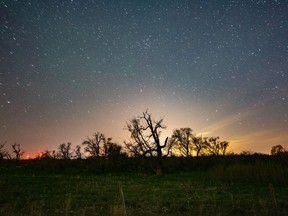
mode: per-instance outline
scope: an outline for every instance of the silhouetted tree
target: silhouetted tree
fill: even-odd
[[[80,147],[80,145],[76,145],[74,152],[75,152],[75,158],[78,159],[82,159],[81,145]]]
[[[40,158],[41,159],[57,159],[58,157],[58,155],[55,150],[49,151],[48,149],[46,150],[45,150],[41,153],[39,154],[41,155]]]
[[[225,155],[227,148],[229,144],[227,141],[219,141],[220,137],[209,137],[211,138],[206,138],[203,143],[203,147],[208,155]]]
[[[18,160],[20,160],[22,155],[25,153],[25,152],[21,150],[21,145],[16,143],[15,143],[11,145],[12,147],[12,151],[15,155],[15,159]]]
[[[204,142],[202,136],[201,137],[197,137],[195,136],[192,138],[193,142],[193,149],[196,153],[197,158],[199,155],[200,157],[201,151],[202,151],[204,146]]]
[[[256,153],[250,150],[244,150],[239,153],[239,154],[243,156],[250,156]]]
[[[167,128],[163,124],[163,118],[156,121],[151,119],[151,113],[150,115],[147,110],[141,116],[134,118],[126,125],[126,129],[131,133],[131,138],[130,142],[125,144],[128,150],[135,156],[155,156],[161,158],[164,154],[162,150],[166,147],[168,141],[168,137],[165,139],[164,144],[161,144],[160,138],[161,130]]]
[[[177,153],[179,154],[186,157],[192,157],[195,152],[196,157],[197,156],[201,155],[201,153],[204,148],[204,141],[206,138],[199,137],[193,134],[191,128],[182,128],[178,129],[174,129],[172,137],[173,147],[175,151],[176,149],[176,155]]]
[[[7,142],[2,142],[4,143],[0,143],[0,160],[3,159],[11,159],[11,158],[9,154],[4,148],[4,147],[6,143]]]
[[[286,149],[281,145],[274,145],[276,146],[272,146],[271,151],[271,155],[278,155],[282,154],[286,152]]]
[[[121,152],[122,148],[123,147],[115,143],[110,142],[112,143],[109,143],[107,150],[107,152],[106,157],[109,158],[116,158],[122,154]]]
[[[88,136],[87,140],[84,140],[82,144],[83,145],[85,146],[84,151],[89,153],[90,157],[95,158],[103,156],[103,157],[107,157],[109,153],[109,146],[112,145],[112,138],[106,138],[104,135],[104,134],[98,132],[96,133],[95,133],[93,138],[89,138]]]
[[[136,118],[136,117],[131,120],[126,126],[126,129],[130,132],[131,136],[130,142],[125,142],[126,147],[129,152],[134,156],[151,156],[157,158],[157,171],[156,169],[157,174],[160,174],[162,170],[161,160],[160,159],[164,156],[168,155],[172,146],[172,144],[164,153],[164,149],[168,146],[168,136],[165,140],[163,144],[161,144],[160,137],[162,129],[167,129],[163,124],[163,117],[159,120],[152,120],[150,112],[149,114],[147,110],[141,114],[143,115]]]
[[[171,138],[170,137],[167,141],[166,147],[164,149],[163,147],[163,152],[165,152],[165,156],[164,154],[165,158],[167,156],[178,156],[179,154],[178,155],[178,150],[175,151],[176,147],[176,140],[172,135]]]
[[[103,146],[102,152],[102,156],[106,157],[107,158],[108,158],[109,152],[109,148],[113,143],[112,144],[112,140],[111,136],[110,138],[106,138],[103,134],[102,140]],[[100,148],[100,152],[101,154],[101,150]]]
[[[72,155],[71,148],[71,144],[69,141],[67,144],[65,143],[59,145],[57,155],[59,159],[71,159]]]
[[[174,148],[176,148],[176,152],[177,150],[180,154],[185,156],[186,157],[192,157],[193,145],[193,140],[194,136],[192,133],[192,129],[190,128],[182,128],[178,129],[175,129],[173,132],[172,139],[175,144],[174,143]]]
[[[88,136],[87,140],[84,140],[82,144],[82,145],[86,146],[84,148],[84,151],[89,153],[90,157],[94,158],[99,157],[100,157],[100,145],[103,139],[104,135],[102,133],[96,132],[98,133],[95,133],[93,138],[89,138]]]

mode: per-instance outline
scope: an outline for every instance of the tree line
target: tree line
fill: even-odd
[[[144,158],[149,157],[156,158],[160,169],[161,165],[160,159],[164,157],[187,157],[187,158],[203,156],[212,156],[226,155],[230,142],[221,140],[219,136],[213,137],[204,137],[193,134],[193,130],[190,127],[175,129],[170,137],[166,137],[163,142],[160,140],[161,132],[167,127],[163,124],[164,118],[157,120],[153,119],[151,114],[147,110],[137,117],[135,117],[127,122],[125,128],[130,134],[130,139],[124,142],[124,147],[113,141],[111,137],[106,137],[103,133],[97,132],[83,141],[81,145],[77,145],[73,150],[71,142],[60,144],[57,150],[45,150],[37,155],[35,159],[73,159],[96,158],[101,158],[134,157]],[[11,144],[12,150],[10,154],[5,148],[6,142],[0,143],[0,159],[13,159],[20,160],[25,152],[21,149],[21,145],[17,143]],[[271,155],[275,155],[288,152],[282,145],[277,145],[272,147],[271,151]]]

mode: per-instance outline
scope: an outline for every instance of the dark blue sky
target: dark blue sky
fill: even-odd
[[[91,0],[35,1],[5,0],[0,2],[1,25],[0,42],[0,141],[16,142],[21,143],[27,152],[36,152],[45,149],[54,149],[63,142],[70,142],[74,145],[79,144],[87,137],[99,130],[120,143],[129,137],[128,132],[123,130],[126,121],[148,109],[156,119],[163,116],[168,128],[164,135],[169,136],[174,128],[191,126],[195,133],[210,136],[219,136],[231,142],[230,150],[239,151],[246,150],[269,152],[272,145],[281,144],[287,147],[288,141],[288,25],[288,1],[281,0],[267,1],[167,1],[118,1]]]

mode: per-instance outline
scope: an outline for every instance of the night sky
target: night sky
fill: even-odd
[[[288,0],[212,1],[188,0],[134,0],[86,0],[5,0],[0,3],[0,142],[7,141],[8,145],[18,142],[27,153],[34,153],[49,149],[56,149],[61,143],[72,142],[73,147],[98,130],[120,144],[129,138],[129,133],[123,129],[127,121],[148,109],[156,119],[163,117],[167,129],[162,135],[162,139],[171,135],[174,128],[191,127],[196,134],[206,136],[219,136],[224,140],[230,141],[230,150],[238,153],[244,150],[269,153],[272,146],[279,144],[288,147]]]

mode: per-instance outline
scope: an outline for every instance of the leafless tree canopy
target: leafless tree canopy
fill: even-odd
[[[201,151],[203,150],[203,144],[204,142],[202,137],[203,136],[199,137],[194,136],[192,139],[193,141],[193,145],[194,145],[193,149],[195,152],[197,157],[201,155]]]
[[[226,153],[227,148],[229,144],[227,141],[222,141],[221,142],[220,137],[212,137],[210,138],[206,138],[203,144],[203,147],[208,155],[225,155]]]
[[[22,155],[26,152],[22,151],[21,146],[20,144],[15,143],[11,145],[12,147],[12,151],[15,156],[16,161],[17,160],[20,160]]]
[[[173,131],[172,140],[174,140],[174,149],[177,149],[175,150],[180,152],[178,153],[187,157],[192,157],[193,145],[193,140],[194,136],[192,133],[192,129],[190,128],[179,128],[181,129],[176,129]]]
[[[225,155],[226,153],[227,148],[229,144],[227,141],[221,141],[219,137],[207,137],[197,136],[192,133],[192,129],[190,128],[181,128],[173,131],[172,139],[174,143],[173,150],[173,154],[187,157],[191,157],[194,155],[198,156],[205,155]]]
[[[89,153],[89,156],[93,158],[103,157],[107,158],[114,157],[121,154],[122,147],[119,145],[113,142],[111,137],[107,138],[104,135],[104,134],[98,132],[96,133],[95,133],[93,138],[89,138],[89,137],[81,144],[85,146],[84,149],[85,152]]]
[[[71,143],[69,142],[66,144],[64,143],[59,146],[58,149],[58,158],[61,159],[71,159],[72,157]]]
[[[147,110],[141,114],[143,115],[133,119],[127,123],[126,128],[130,133],[131,137],[130,142],[125,142],[126,147],[130,153],[134,156],[155,156],[160,158],[168,154],[170,149],[167,150],[165,155],[163,150],[166,148],[168,141],[168,136],[165,140],[163,144],[161,144],[160,137],[162,130],[166,128],[163,124],[163,117],[159,120],[152,120],[151,114]]]
[[[161,141],[160,137],[162,131],[167,128],[163,123],[163,117],[158,120],[153,119],[151,114],[147,110],[139,116],[134,118],[126,123],[126,128],[124,128],[130,132],[130,139],[128,142],[124,142],[126,148],[126,152],[122,154],[122,146],[113,142],[111,137],[106,138],[103,133],[97,132],[93,134],[92,138],[88,137],[81,145],[77,145],[74,150],[71,143],[64,143],[58,146],[58,150],[49,151],[47,150],[39,154],[37,158],[42,159],[46,158],[55,159],[82,159],[84,155],[85,157],[98,158],[116,158],[121,155],[123,156],[144,157],[151,157],[152,161],[156,161],[157,169],[161,169],[163,160],[159,158],[169,156],[182,156],[187,157],[213,155],[225,155],[229,144],[227,141],[221,141],[219,137],[199,137],[193,134],[193,130],[189,127],[177,129],[174,130],[171,137]],[[24,152],[20,147],[20,144],[14,143],[12,146],[12,153],[15,159],[20,160]],[[0,144],[0,159],[11,159],[10,155],[4,148],[5,142]],[[280,145],[272,146],[271,154],[276,155],[282,152],[288,152]],[[85,148],[81,150],[82,145]],[[82,152],[88,153],[86,155]]]
[[[95,158],[100,157],[100,145],[104,138],[104,134],[98,132],[93,135],[93,138],[89,138],[88,136],[87,140],[84,140],[82,144],[83,145],[85,146],[84,149],[85,152],[89,153],[90,157]]]

